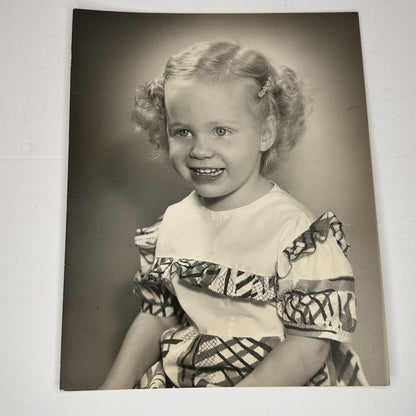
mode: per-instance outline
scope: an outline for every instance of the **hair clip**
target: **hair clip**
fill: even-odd
[[[263,98],[266,93],[271,90],[272,84],[272,77],[273,76],[269,75],[266,82],[259,92],[258,91],[257,95],[259,98]]]
[[[160,75],[161,78],[165,78],[165,74],[166,75],[164,70]]]

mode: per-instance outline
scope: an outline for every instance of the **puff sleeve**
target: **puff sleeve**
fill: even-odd
[[[337,218],[331,211],[327,211],[314,222],[287,247],[278,257],[277,272],[278,278],[277,301],[277,311],[284,325],[286,334],[332,339],[341,342],[350,341],[357,322],[353,272],[346,256],[348,245],[345,240],[341,222]]]
[[[157,223],[149,227],[136,229],[135,244],[139,250],[139,265],[138,270],[134,278],[134,287],[133,292],[141,299],[141,312],[148,313],[160,317],[179,316],[183,313],[176,296],[157,277],[158,273],[152,273],[155,263],[155,253],[157,240],[160,226],[162,222],[162,217],[160,217]]]

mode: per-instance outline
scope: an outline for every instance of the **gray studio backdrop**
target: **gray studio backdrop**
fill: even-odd
[[[302,143],[294,149],[287,164],[269,176],[304,204],[317,216],[331,208],[343,222],[350,248],[349,257],[355,271],[358,302],[358,325],[354,338],[354,347],[359,353],[370,383],[376,385],[388,383],[388,365],[377,235],[358,18],[355,13],[263,15],[169,15],[114,13],[77,10],[74,14],[72,57],[68,200],[61,372],[61,388],[67,390],[95,389],[102,383],[116,355],[126,331],[137,312],[138,301],[132,293],[132,280],[137,264],[137,252],[133,242],[135,228],[153,223],[166,207],[184,197],[190,191],[173,172],[165,158],[154,159],[154,151],[144,135],[136,134],[129,118],[136,86],[159,75],[170,53],[197,41],[231,40],[262,51],[277,64],[292,66],[306,82],[313,97],[313,110],[309,116],[307,133]]]

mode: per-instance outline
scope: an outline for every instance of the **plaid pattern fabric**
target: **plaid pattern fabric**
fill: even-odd
[[[225,387],[234,386],[250,373],[267,355],[276,343],[276,338],[266,337],[259,340],[251,338],[234,337],[224,338],[198,333],[195,327],[188,325],[166,331],[163,336],[161,345],[162,351],[162,360],[151,368],[141,379],[137,384],[137,388],[153,388],[162,379],[160,371],[161,366],[172,369],[175,374],[175,379],[171,381],[165,376],[164,382],[159,387],[167,387],[171,384],[181,387],[197,387],[220,386]]]
[[[249,299],[253,301],[270,302],[276,298],[277,288],[277,280],[276,276],[262,276],[230,268],[213,263],[188,259],[180,259],[166,258],[163,257],[159,258],[152,258],[152,263],[144,274],[141,268],[137,273],[134,280],[136,288],[134,293],[143,295],[144,291],[154,288],[161,284],[173,293],[171,281],[174,276],[178,276],[184,284],[205,289],[214,293],[225,296]],[[165,298],[158,298],[156,289],[146,300],[150,302],[153,294],[155,303],[163,302]],[[167,302],[171,302],[168,298]]]
[[[139,250],[140,257],[139,258],[139,272],[143,275],[147,272],[152,265],[154,260],[155,249],[160,226],[162,222],[162,217],[160,217],[157,222],[153,225],[149,227],[139,228],[136,230],[135,243]]]
[[[133,292],[140,297],[142,301],[141,304],[141,309],[143,312],[162,317],[179,316],[183,313],[182,309],[176,297],[166,288],[162,284],[147,285],[149,284],[144,285],[137,281]]]
[[[316,386],[314,387],[323,386],[327,386],[331,385],[331,384],[328,367],[327,363],[324,364],[324,365],[305,385],[308,386]]]
[[[162,359],[148,370],[134,388],[198,387],[230,387],[236,385],[255,369],[258,364],[267,356],[279,340],[272,337],[267,337],[260,339],[237,337],[226,338],[203,334],[199,334],[193,326],[187,325],[174,328],[165,332],[162,339]],[[336,385],[340,386],[368,384],[363,372],[357,355],[344,344],[331,341],[331,352],[325,364],[304,386],[325,386]],[[173,380],[169,379],[166,374],[173,372]]]
[[[152,366],[148,369],[142,377],[133,387],[133,389],[141,389],[145,388],[150,389],[154,389],[170,387],[169,382],[164,371],[162,361],[158,361]]]
[[[268,340],[264,338],[258,341],[251,338],[223,338],[207,335],[200,335],[196,337],[187,350],[182,353],[178,360],[179,371],[178,380],[181,387],[205,387],[209,384],[219,386],[234,386],[252,371],[256,366],[271,351],[272,347],[267,344]]]
[[[141,300],[141,311],[162,317],[173,316],[181,316],[183,312],[170,284],[164,284],[160,278],[160,276],[166,269],[170,263],[161,261],[159,265],[155,265],[155,250],[159,228],[161,224],[162,218],[160,217],[157,223],[150,227],[136,229],[135,245],[139,248],[139,263],[138,271],[134,278],[134,286],[133,291]]]
[[[291,245],[284,250],[284,252],[289,260],[290,261],[295,261],[300,257],[307,254],[313,254],[316,250],[316,242],[324,242],[327,238],[330,231],[331,231],[335,238],[338,245],[346,255],[349,248],[349,246],[346,241],[342,228],[342,224],[332,211],[327,211],[316,220],[316,221],[311,224],[309,228],[293,241]]]
[[[326,338],[337,340],[348,339],[355,329],[357,323],[355,298],[354,279],[353,275],[341,276],[336,276],[332,278],[311,280],[303,279],[293,280],[289,278],[280,281],[281,291],[277,297],[277,311],[284,323],[287,333],[296,335]],[[328,238],[329,232],[333,235],[337,244],[345,255],[349,247],[342,229],[342,225],[333,212],[327,211],[320,217],[288,247],[283,252],[290,264],[290,268],[305,256],[315,253],[317,249],[317,244],[323,244]]]
[[[166,268],[161,272],[165,274],[160,278],[163,280],[170,280],[173,275],[177,275],[182,282],[191,286],[203,288],[220,295],[231,297],[235,297],[265,302],[274,300],[276,296],[276,286],[277,282],[275,276],[263,276],[229,268],[224,266],[209,262],[186,259],[179,259],[177,260],[160,258],[156,260],[155,267],[159,268],[170,261],[170,271],[166,274]]]
[[[282,318],[288,333],[299,335],[304,335],[316,337],[326,337],[333,338],[337,335],[349,335],[354,331],[357,322],[354,289],[354,282],[352,277],[347,276],[334,279],[330,279],[322,281],[312,281],[300,280],[293,289],[281,295],[280,299],[277,305],[278,314]]]
[[[369,384],[362,369],[362,367],[358,355],[345,344],[336,342],[331,342],[331,351],[332,361],[334,365],[335,384],[343,386],[361,386]]]

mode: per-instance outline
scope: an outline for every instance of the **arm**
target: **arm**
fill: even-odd
[[[313,338],[300,336],[288,335],[284,341],[273,349],[269,354],[247,377],[237,384],[237,387],[244,387],[255,386],[259,387],[274,386],[300,386],[305,384],[322,366],[328,356],[329,348],[329,340],[325,339]]]
[[[160,357],[160,338],[162,333],[167,329],[178,324],[178,317],[159,317],[144,313],[140,313],[133,322],[128,331],[115,361],[104,383],[99,389],[130,389],[134,384],[144,373],[150,366],[157,362]]]

